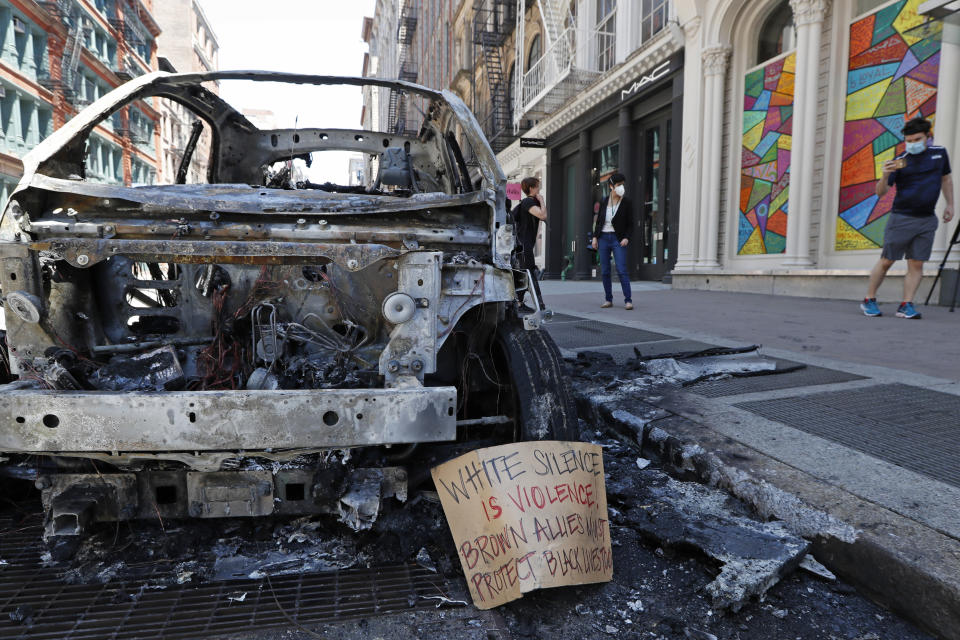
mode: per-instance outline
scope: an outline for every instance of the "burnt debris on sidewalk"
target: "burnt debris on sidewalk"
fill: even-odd
[[[603,445],[615,572],[613,582],[534,592],[495,611],[494,616],[473,610],[454,546],[436,493],[427,485],[412,486],[405,501],[384,495],[376,518],[359,527],[339,514],[194,521],[160,519],[95,524],[71,560],[55,561],[36,540],[41,521],[37,501],[22,503],[4,515],[0,571],[0,595],[9,596],[0,624],[4,637],[35,638],[68,622],[78,630],[100,629],[123,614],[128,630],[151,625],[157,610],[175,613],[183,602],[193,603],[184,613],[231,637],[271,638],[270,629],[287,629],[294,638],[302,627],[335,630],[342,639],[362,638],[376,621],[350,626],[343,620],[385,615],[397,638],[542,638],[562,632],[640,639],[815,637],[842,640],[895,637],[910,640],[928,637],[865,599],[804,556],[809,543],[786,523],[760,516],[730,494],[698,483],[671,459],[644,459],[637,436],[670,416],[641,399],[681,386],[696,370],[681,376],[654,375],[639,357],[626,368],[598,355],[582,354],[567,363],[580,396],[633,398],[634,429],[617,431],[588,404],[581,402],[581,439]],[[715,363],[724,354],[678,354],[672,359],[692,368],[699,358],[708,358],[710,375],[726,375]],[[755,351],[733,355],[735,369],[769,370]],[[155,638],[187,638],[185,627],[172,624]],[[40,596],[56,598],[57,592],[70,594],[69,606],[51,606]],[[239,618],[260,620],[257,630],[242,629]],[[344,590],[333,598],[332,585]]]

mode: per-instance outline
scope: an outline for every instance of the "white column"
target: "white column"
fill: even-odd
[[[958,170],[960,159],[960,115],[955,108],[960,102],[960,21],[960,15],[954,15],[944,20],[941,45],[940,69],[938,83],[936,126],[934,132],[934,142],[946,147],[950,158],[954,177],[954,221],[948,224],[940,224],[935,239],[932,260],[938,264],[942,260],[950,239],[960,217],[960,180]],[[960,247],[954,247],[951,253],[951,262],[960,259]],[[942,213],[946,201],[942,196],[937,211],[938,218]]]
[[[681,186],[679,209],[678,234],[678,254],[674,270],[690,270],[694,268],[698,256],[700,221],[700,192],[691,186],[701,184],[700,171],[703,101],[701,67],[701,59],[699,53],[699,29],[701,20],[698,15],[683,25],[685,36],[684,90],[683,111]]]
[[[801,267],[811,266],[810,252],[815,144],[815,135],[817,116],[819,63],[821,44],[822,27],[829,0],[790,0],[797,32],[796,73],[794,99],[794,121],[792,141],[790,192],[790,202],[784,264],[788,266]]]
[[[722,154],[722,134],[725,78],[731,47],[724,45],[714,45],[705,49],[702,54],[704,82],[703,146],[701,178],[701,198],[700,202],[701,224],[697,267],[701,269],[713,269],[721,267],[717,259],[720,206],[720,185]]]
[[[634,23],[639,24],[639,20],[635,20],[634,16],[634,12],[639,10],[639,3],[618,3],[616,10],[616,63],[619,64],[626,60],[632,50],[638,48],[636,44],[639,40],[639,32],[634,33],[633,29]],[[561,12],[561,15],[566,15]]]

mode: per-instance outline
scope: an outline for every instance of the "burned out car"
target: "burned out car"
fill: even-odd
[[[424,475],[425,448],[520,439],[574,439],[577,422],[556,346],[539,326],[545,315],[539,300],[533,314],[521,314],[516,292],[526,288],[530,274],[510,268],[514,236],[505,211],[505,178],[473,115],[456,96],[401,82],[260,72],[154,73],[131,80],[85,109],[26,156],[24,175],[0,221],[0,274],[6,326],[0,396],[0,457],[3,473],[32,480],[43,490],[47,536],[77,536],[92,522],[143,518],[212,517],[334,513],[358,529],[370,524],[383,497],[404,496],[410,473]],[[420,99],[425,107],[421,128],[413,134],[299,127],[291,129],[260,129],[211,90],[210,83],[229,80],[304,86],[368,86]],[[128,186],[87,180],[91,135],[128,107],[149,100],[170,100],[194,117],[193,134],[182,154],[175,184]],[[356,187],[297,179],[291,165],[328,149],[360,152],[372,163],[369,184]],[[184,183],[201,131],[209,137],[205,183]]]

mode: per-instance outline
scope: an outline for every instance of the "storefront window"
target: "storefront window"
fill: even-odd
[[[768,15],[759,32],[757,54],[758,66],[747,73],[744,83],[743,124],[741,145],[741,171],[737,236],[737,254],[741,256],[779,254],[785,251],[789,206],[796,53],[789,53],[794,47],[794,29],[792,9],[788,1],[784,0]]]
[[[793,21],[793,12],[788,0],[783,0],[772,12],[768,17],[761,28],[757,51],[756,65],[778,56],[794,48],[795,38],[795,29]]]
[[[592,180],[594,187],[594,197],[598,201],[605,197],[609,194],[609,188],[608,181],[611,175],[619,169],[619,142],[614,142],[599,149],[594,152],[593,161]]]
[[[904,146],[902,130],[905,121],[917,117],[933,119],[936,113],[941,41],[943,22],[917,14],[923,0],[899,0],[891,4],[873,2],[882,6],[872,13],[855,19],[849,30],[849,54],[846,87],[843,146],[835,245],[836,250],[876,249],[881,246],[894,194],[892,190],[881,199],[876,196],[875,183],[884,162],[903,152]],[[861,1],[858,7],[871,5]]]

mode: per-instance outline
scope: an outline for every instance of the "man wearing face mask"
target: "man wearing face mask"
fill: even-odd
[[[605,296],[605,301],[600,308],[609,308],[613,306],[613,302],[610,259],[612,254],[614,258],[625,302],[625,309],[632,310],[633,308],[627,260],[627,248],[633,227],[633,219],[631,205],[628,199],[624,197],[626,176],[619,172],[614,174],[609,178],[610,195],[602,200],[595,222],[592,245],[598,253]]]
[[[935,209],[941,190],[947,203],[942,218],[945,224],[953,219],[953,185],[948,155],[944,147],[930,144],[931,123],[923,118],[913,118],[903,128],[906,153],[884,163],[882,176],[876,186],[876,194],[882,198],[894,184],[897,188],[891,214],[885,232],[881,258],[871,271],[867,296],[859,307],[867,317],[882,316],[876,301],[876,292],[893,263],[906,256],[909,271],[904,281],[903,299],[896,313],[898,318],[921,319],[921,314],[914,308],[913,298],[922,278],[923,263],[929,260],[938,223],[935,213]]]

